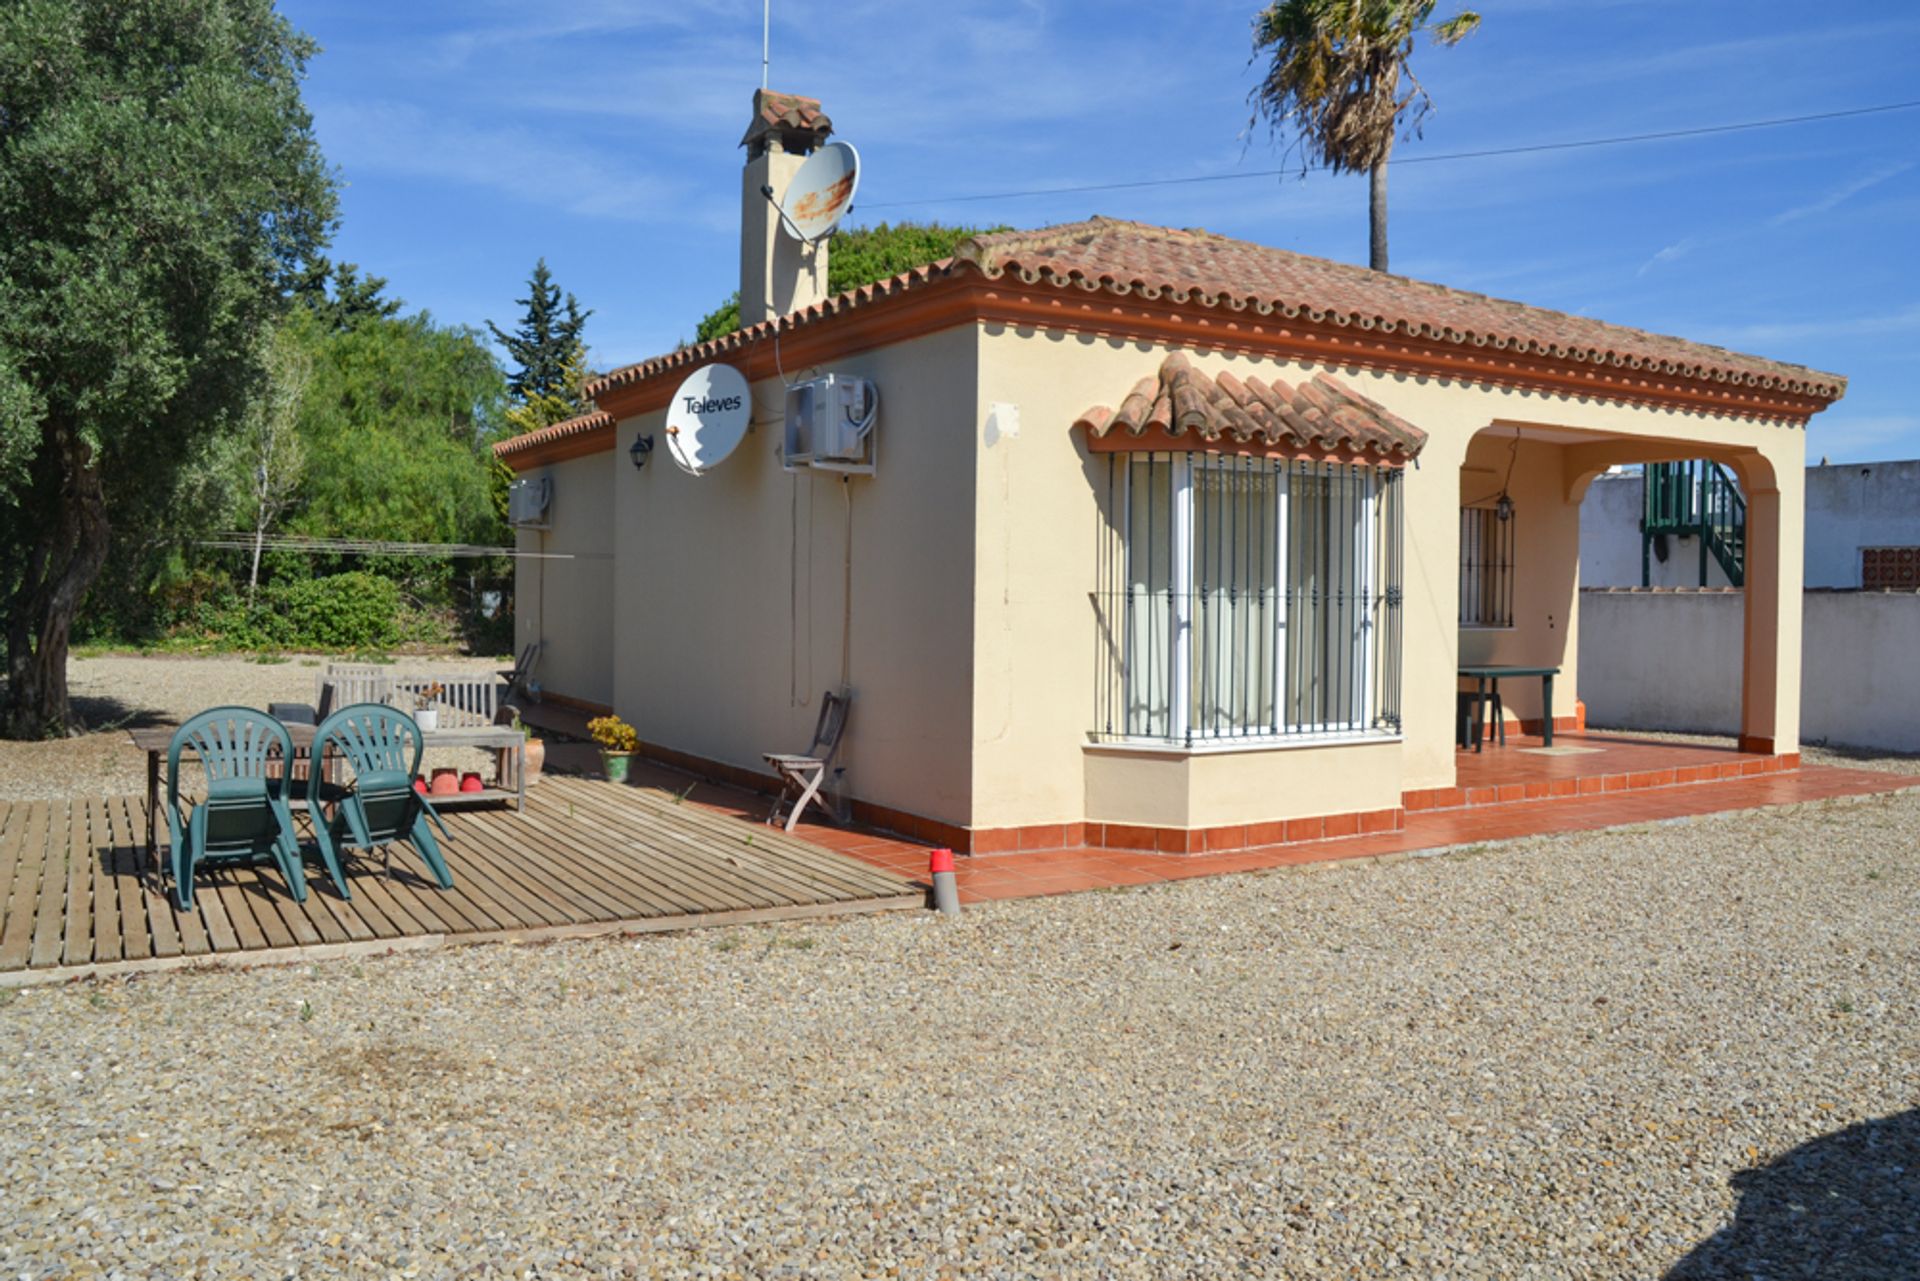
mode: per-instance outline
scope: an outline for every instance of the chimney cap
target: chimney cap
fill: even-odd
[[[749,148],[749,158],[765,152],[771,140],[777,142],[780,150],[795,154],[808,154],[824,142],[833,130],[832,121],[824,112],[818,99],[760,89],[755,91],[753,103],[753,119],[739,144]]]

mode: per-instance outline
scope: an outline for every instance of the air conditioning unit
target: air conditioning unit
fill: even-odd
[[[549,513],[552,495],[552,479],[548,475],[515,480],[509,487],[509,524],[517,528],[543,530],[551,528]]]
[[[874,429],[878,405],[877,387],[870,380],[842,375],[829,375],[788,387],[782,455],[784,465],[790,469],[807,466],[830,470],[870,474],[874,471],[875,451]]]

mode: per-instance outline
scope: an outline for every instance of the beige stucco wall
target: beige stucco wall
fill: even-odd
[[[1184,769],[1106,768],[1090,783],[1085,745],[1093,714],[1094,655],[1091,592],[1104,467],[1070,425],[1089,405],[1116,405],[1136,380],[1155,373],[1166,349],[1118,339],[989,326],[981,341],[976,564],[973,824],[986,828],[1080,820],[1091,796],[1119,798],[1109,781],[1121,773],[1141,795],[1125,803],[1162,812],[1191,811]],[[1397,759],[1397,790],[1449,786],[1454,782],[1454,704],[1460,653],[1456,583],[1461,470],[1470,453],[1503,452],[1497,430],[1475,447],[1482,430],[1516,425],[1554,433],[1554,443],[1524,444],[1514,494],[1530,524],[1522,548],[1523,625],[1497,647],[1500,658],[1537,645],[1568,670],[1556,689],[1556,715],[1572,715],[1576,694],[1578,500],[1587,474],[1614,462],[1675,455],[1677,447],[1730,459],[1744,453],[1749,470],[1781,476],[1780,538],[1797,553],[1801,538],[1797,486],[1804,454],[1804,431],[1795,427],[1358,369],[1328,371],[1423,429],[1430,440],[1404,486],[1403,745],[1382,756]],[[1279,749],[1234,758],[1235,814],[1272,819],[1341,812],[1353,772],[1349,748]],[[1766,615],[1795,613],[1782,636],[1781,663],[1793,673],[1773,691],[1773,719],[1797,735],[1798,615],[1789,601]],[[1198,368],[1299,380],[1315,368],[1222,353],[1189,352]],[[994,401],[1018,407],[1020,435],[988,440],[987,418]],[[1523,708],[1538,695],[1516,687],[1514,701]]]
[[[1522,524],[1514,630],[1467,640],[1469,658],[1560,664],[1555,715],[1571,716],[1578,696],[1578,504],[1586,479],[1610,463],[1707,454],[1737,466],[1762,526],[1755,536],[1756,620],[1780,631],[1780,672],[1744,692],[1750,720],[1764,723],[1782,752],[1798,746],[1799,558],[1805,432],[1792,427],[1352,369],[1329,371],[1428,432],[1429,442],[1404,484],[1403,741],[1193,755],[1090,751],[1096,661],[1091,600],[1106,467],[1070,425],[1091,404],[1113,404],[1159,365],[1167,349],[1125,340],[989,326],[957,328],[787,376],[833,371],[875,378],[881,393],[878,477],[783,473],[777,455],[782,399],[777,379],[755,384],[756,422],[736,455],[700,478],[678,471],[664,449],[663,410],[621,422],[613,451],[559,466],[554,529],[543,544],[612,551],[617,562],[521,562],[519,605],[523,644],[539,626],[551,644],[543,674],[550,688],[612,704],[651,742],[752,769],[767,750],[799,750],[811,735],[820,692],[846,675],[856,698],[843,756],[854,795],[891,808],[980,829],[1092,821],[1199,827],[1391,808],[1404,790],[1452,785],[1455,673],[1464,653],[1457,618],[1458,507],[1482,488],[1497,489],[1513,425],[1526,428],[1511,487]],[[1201,369],[1300,380],[1314,368],[1221,353],[1189,352]],[[645,471],[635,473],[625,451],[638,430],[662,442]],[[1506,692],[1515,715],[1536,715],[1537,685],[1522,681]]]
[[[1192,829],[1253,823],[1306,814],[1348,814],[1397,808],[1401,802],[1401,745],[1393,741],[1371,741],[1278,750],[1159,751],[1123,746],[1088,746],[1085,750],[1086,821]],[[1311,797],[1311,805],[1288,805],[1282,797]]]
[[[841,756],[853,794],[897,809],[962,825],[969,820],[973,542],[972,408],[976,384],[973,330],[965,327],[839,360],[815,370],[787,369],[792,381],[830,371],[872,378],[880,390],[876,477],[784,472],[777,458],[785,400],[777,378],[754,384],[755,423],[733,456],[697,478],[675,467],[665,446],[663,410],[619,424],[613,524],[620,557],[614,596],[613,704],[645,740],[762,772],[762,752],[804,750],[814,729],[820,694],[846,677],[854,698]],[[638,430],[653,433],[659,445],[644,472],[636,473],[624,454]],[[850,553],[852,594],[845,593]]]
[[[1555,686],[1555,716],[1573,716],[1576,702],[1580,504],[1569,499],[1564,478],[1565,446],[1522,438],[1515,450],[1513,431],[1490,428],[1472,438],[1460,476],[1459,505],[1480,504],[1499,492],[1512,464],[1508,491],[1514,502],[1515,542],[1512,628],[1460,628],[1459,663],[1560,667]],[[1531,679],[1501,683],[1503,712],[1512,720],[1540,717],[1541,683]]]
[[[543,642],[536,678],[546,690],[601,704],[612,700],[612,642],[614,575],[612,531],[613,505],[613,455],[601,454],[548,465],[528,472],[528,477],[550,476],[554,491],[550,506],[551,530],[519,530],[516,541],[521,553],[566,554],[572,559],[519,559],[516,568],[515,617],[516,654],[535,641]]]

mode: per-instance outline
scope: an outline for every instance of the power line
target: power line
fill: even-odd
[[[259,543],[263,550],[297,552],[437,558],[483,558],[501,556],[525,559],[576,559],[576,554],[519,551],[515,548],[465,544],[444,544],[297,536],[268,536]],[[231,532],[191,541],[201,547],[250,550],[256,545],[254,535],[243,532]]]
[[[1590,139],[1559,141],[1429,155],[1399,156],[1388,160],[1390,165],[1409,165],[1562,151],[1714,135],[1841,119],[1920,108],[1920,99],[1836,111]],[[1322,164],[1287,168],[947,196],[864,204],[867,210],[934,204],[967,203],[1043,196],[1102,192],[1278,177],[1330,171]]]

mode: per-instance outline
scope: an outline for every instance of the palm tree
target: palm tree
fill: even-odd
[[[1270,53],[1270,62],[1260,83],[1250,95],[1258,115],[1266,117],[1275,132],[1289,131],[1334,172],[1370,172],[1371,268],[1384,272],[1388,269],[1386,169],[1397,133],[1404,127],[1415,134],[1433,103],[1407,64],[1417,36],[1426,30],[1437,44],[1454,46],[1480,25],[1480,14],[1467,9],[1437,26],[1431,19],[1439,0],[1275,0],[1254,20],[1254,58]]]

